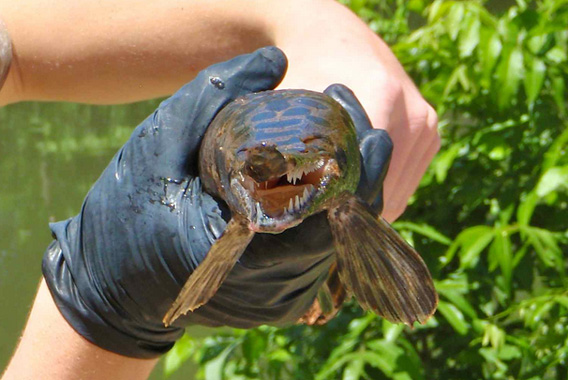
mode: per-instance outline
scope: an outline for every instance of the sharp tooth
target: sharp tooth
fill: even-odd
[[[259,224],[260,224],[262,215],[262,212],[261,207],[259,202],[256,202],[256,223]]]
[[[294,210],[294,205],[293,200],[294,199],[290,198],[289,205],[289,212],[293,212]]]
[[[288,173],[286,173],[288,183],[289,182],[291,182],[292,175],[289,171]]]
[[[303,197],[303,202],[304,202],[308,199],[310,192],[309,194],[308,187],[306,187],[304,188]]]
[[[297,194],[295,197],[295,208],[298,212],[300,208],[300,202],[299,197]]]

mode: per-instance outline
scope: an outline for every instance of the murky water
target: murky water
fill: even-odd
[[[78,212],[84,196],[117,150],[127,139],[134,127],[156,108],[159,102],[152,101],[123,106],[92,106],[72,104],[58,104],[26,103],[0,108],[0,374],[6,366],[24,326],[41,274],[41,261],[43,253],[51,239],[48,222],[69,218]],[[187,365],[169,379],[188,378],[192,372],[191,365]],[[153,373],[152,379],[162,378],[162,369],[159,365]]]

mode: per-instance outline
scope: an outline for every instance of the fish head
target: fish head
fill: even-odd
[[[232,212],[236,212],[247,218],[251,231],[269,233],[279,233],[300,223],[309,216],[326,209],[333,196],[345,191],[355,192],[359,179],[360,157],[355,130],[351,118],[341,105],[325,94],[300,90],[285,90],[264,92],[247,96],[236,101],[222,110],[229,113],[221,119],[238,121],[238,126],[228,131],[230,147],[225,146],[220,180],[230,191],[225,191],[223,196]]]

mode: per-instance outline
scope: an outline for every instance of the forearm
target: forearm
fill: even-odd
[[[14,47],[14,64],[0,98],[0,105],[25,100],[59,100],[92,103],[111,103],[128,102],[170,94],[192,78],[205,66],[272,43],[256,0],[242,1],[221,0],[207,1],[174,0],[160,1],[123,0],[118,2],[107,0],[84,0],[75,2],[46,0],[23,0],[14,2],[0,2],[0,12],[10,32]]]
[[[31,379],[62,380],[81,379],[86,380],[93,379],[146,379],[158,360],[148,360],[129,358],[101,349],[88,341],[73,330],[60,313],[53,301],[45,282],[42,280],[23,336],[15,354],[1,380],[24,380]]]

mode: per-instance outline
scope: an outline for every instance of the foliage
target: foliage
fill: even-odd
[[[251,331],[235,330],[204,339],[185,338],[167,358],[175,363],[181,353],[201,364],[200,377],[208,379],[567,379],[566,358],[568,351],[568,295],[564,253],[568,246],[568,134],[565,90],[568,77],[568,0],[517,1],[504,9],[501,2],[422,0],[401,1],[353,0],[344,2],[387,39],[427,99],[438,109],[443,144],[405,215],[395,226],[423,254],[435,278],[440,298],[438,313],[425,325],[413,329],[388,323],[375,315],[363,313],[355,304],[349,304],[334,321],[323,327],[294,326],[286,329],[263,327]],[[174,372],[176,365],[166,367]]]

